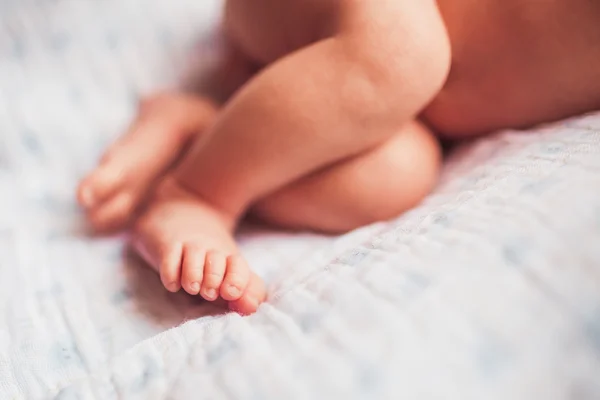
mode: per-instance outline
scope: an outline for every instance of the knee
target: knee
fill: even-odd
[[[366,224],[395,218],[418,205],[431,193],[438,181],[442,157],[441,148],[437,140],[430,131],[419,123],[412,122],[407,129],[393,137],[378,150],[379,154],[376,158],[376,165],[372,166],[368,181],[363,183],[363,187],[368,191],[361,197],[362,205],[357,205],[354,225],[361,226]]]
[[[271,195],[255,204],[251,210],[253,215],[266,222],[292,229],[307,229],[330,233],[343,233],[369,224],[394,218],[419,204],[432,190],[437,182],[441,161],[441,149],[436,139],[430,131],[419,123],[411,122],[400,132],[372,151],[333,168],[307,178]]]

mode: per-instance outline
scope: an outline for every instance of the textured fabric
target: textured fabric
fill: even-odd
[[[339,238],[251,230],[241,235],[244,253],[269,283],[269,301],[254,316],[218,315],[218,310],[182,294],[166,294],[155,274],[124,253],[124,237],[88,238],[73,193],[77,180],[93,167],[105,146],[119,134],[133,116],[139,95],[188,79],[190,71],[209,65],[219,53],[213,29],[220,13],[219,0],[0,0],[0,399],[345,399],[599,399],[600,391],[600,115],[577,118],[524,133],[506,132],[464,146],[451,156],[438,189],[422,205],[395,221],[370,226]]]

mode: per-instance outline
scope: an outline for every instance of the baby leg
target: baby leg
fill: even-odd
[[[397,216],[419,203],[430,191],[437,180],[441,157],[440,146],[431,132],[419,122],[411,122],[397,134],[381,145],[368,152],[324,169],[287,186],[259,201],[252,207],[252,213],[259,218],[275,225],[293,229],[305,229],[330,233],[341,233],[375,222],[389,219]]]
[[[388,141],[422,109],[443,85],[449,66],[449,50],[437,9],[417,6],[412,2],[383,1],[377,3],[375,14],[364,27],[362,13],[354,20],[348,22],[348,32],[316,43],[292,54],[262,71],[235,95],[223,109],[206,136],[208,140],[197,141],[178,167],[165,180],[150,207],[136,225],[135,244],[151,265],[159,271],[166,287],[174,291],[182,287],[191,294],[199,293],[211,301],[217,292],[235,308],[252,312],[264,297],[264,288],[245,267],[241,268],[227,260],[239,260],[232,235],[235,225],[251,204],[310,174],[348,159],[374,151]],[[337,230],[346,229],[378,217],[370,215],[358,217],[345,227],[332,220],[329,226],[313,225],[319,229]],[[431,185],[433,172],[424,176],[425,182],[415,182],[402,188],[408,190]],[[403,199],[421,198],[425,189],[420,189]],[[218,261],[213,261],[205,254],[218,254]],[[404,200],[403,206],[408,206],[409,200]],[[401,3],[405,9],[394,7]],[[407,29],[412,31],[405,39]]]
[[[419,202],[429,191],[436,181],[440,158],[440,150],[436,140],[426,128],[417,122],[412,122],[386,142],[370,151],[317,172],[286,187],[258,202],[252,209],[253,213],[272,223],[283,227],[331,232],[343,232],[376,221],[394,217]],[[134,245],[145,259],[157,269],[166,288],[171,291],[177,291],[182,287],[190,294],[199,294],[210,302],[220,297],[229,302],[230,308],[241,313],[252,313],[266,297],[265,287],[259,277],[251,271],[245,261],[239,256],[231,234],[235,221],[229,216],[220,212],[197,196],[180,187],[171,177],[166,177],[159,186],[148,210],[135,224]]]
[[[385,142],[424,108],[443,86],[449,69],[450,49],[444,26],[434,2],[418,2],[385,0],[371,6],[369,2],[348,2],[360,10],[347,11],[339,24],[345,29],[334,37],[326,38],[291,54],[263,70],[243,87],[222,110],[211,129],[210,140],[193,147],[174,173],[176,181],[214,207],[236,219],[244,213],[249,205],[288,184],[327,166],[363,153]]]

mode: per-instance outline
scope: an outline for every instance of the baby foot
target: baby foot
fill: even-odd
[[[184,146],[192,136],[204,130],[212,120],[216,112],[216,108],[204,99],[185,95],[163,94],[152,98],[142,103],[138,117],[126,134],[112,145],[104,155],[98,167],[82,181],[78,189],[78,200],[81,206],[86,209],[91,223],[98,230],[119,228],[130,220],[139,205],[158,178],[170,168],[180,155]]]
[[[133,246],[148,263],[159,272],[163,284],[170,292],[176,292],[182,288],[191,295],[199,295],[208,301],[214,301],[220,298],[228,302],[229,308],[242,314],[252,314],[265,299],[266,291],[262,280],[250,270],[244,259],[237,254],[237,248],[232,236],[233,221],[182,188],[172,178],[166,178],[158,187],[149,207],[136,222],[134,229]]]

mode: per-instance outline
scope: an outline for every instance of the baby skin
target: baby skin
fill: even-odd
[[[142,102],[137,119],[126,134],[108,149],[97,168],[79,184],[78,199],[96,230],[122,228],[131,223],[133,246],[159,274],[166,289],[200,296],[209,301],[224,300],[232,310],[249,315],[267,298],[264,284],[240,256],[232,234],[242,218],[249,214],[282,228],[338,233],[397,216],[420,202],[435,186],[441,159],[437,137],[465,138],[504,128],[522,128],[600,108],[600,3],[587,0],[532,2],[520,0],[380,0],[376,2],[356,0],[228,0],[225,6],[224,30],[232,46],[218,81],[225,99],[221,104],[202,96],[179,93],[160,94]]]

